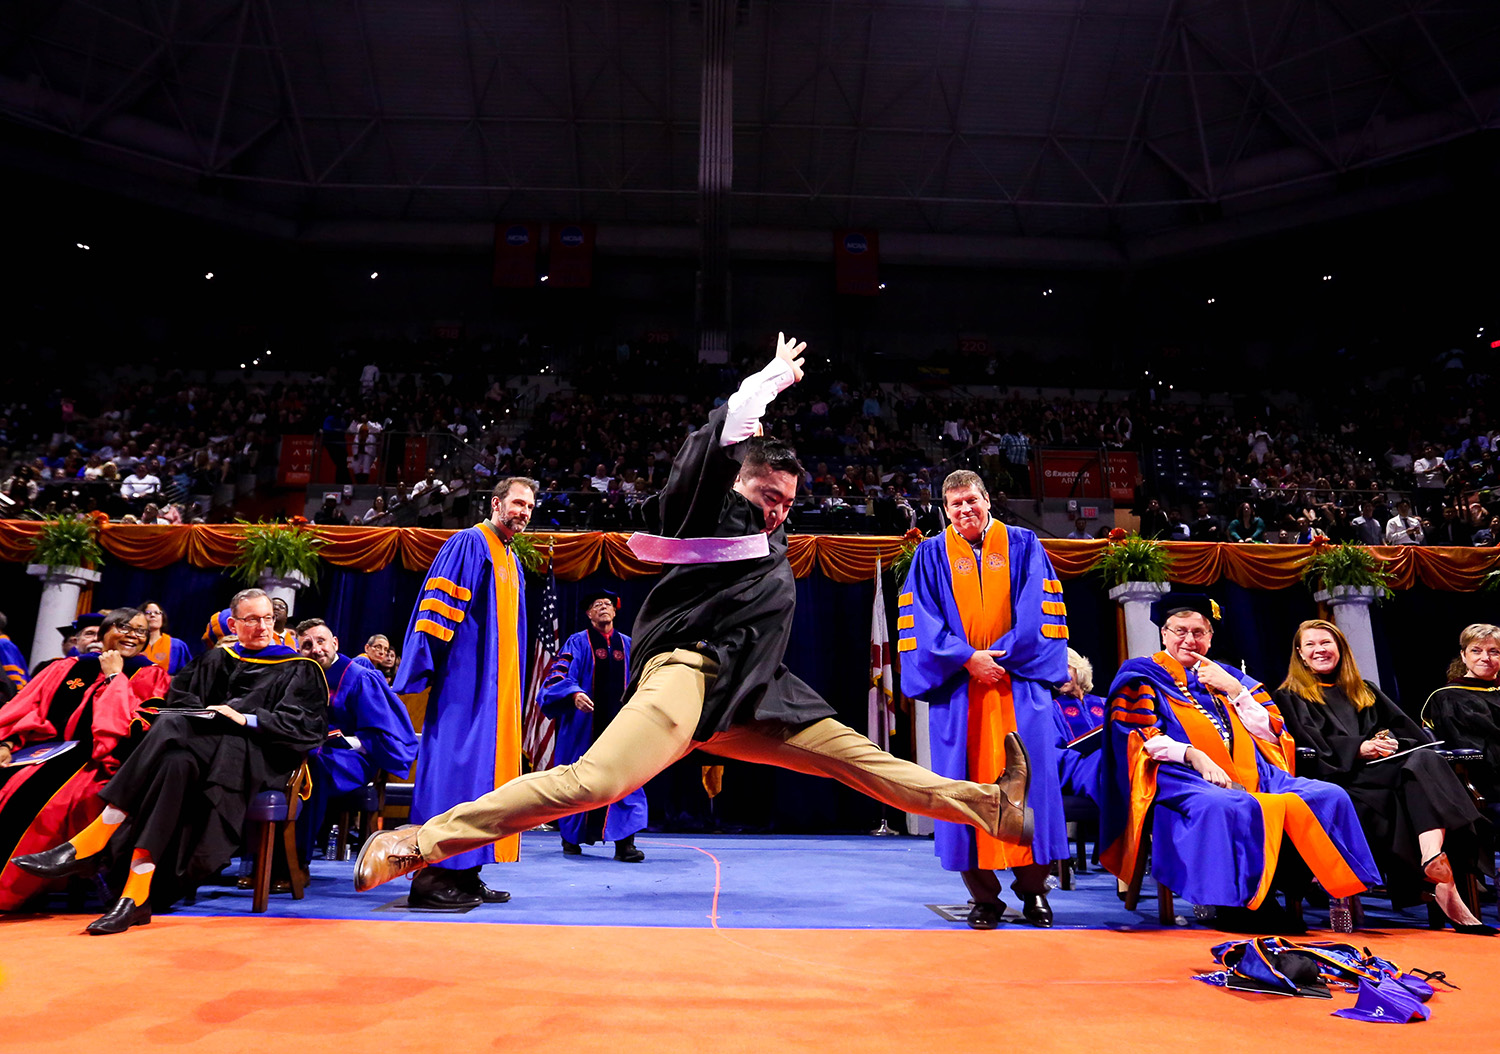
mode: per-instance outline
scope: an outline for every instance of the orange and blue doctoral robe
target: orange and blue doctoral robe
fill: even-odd
[[[481,797],[521,774],[521,718],[527,642],[522,565],[487,522],[452,534],[440,549],[428,573],[406,631],[394,692],[404,695],[429,691],[411,809],[411,822],[420,824],[460,803]],[[507,862],[519,859],[519,835],[457,855],[434,865],[454,869],[471,868],[493,860]]]
[[[1063,795],[1085,796],[1098,803],[1102,797],[1098,784],[1103,752],[1097,747],[1085,754],[1071,745],[1105,723],[1106,701],[1100,696],[1089,694],[1080,699],[1069,696],[1055,697],[1053,714],[1057,737],[1055,742],[1058,753],[1060,782]]]
[[[1268,896],[1285,834],[1330,896],[1356,895],[1381,880],[1349,795],[1335,784],[1293,777],[1296,748],[1262,684],[1226,666],[1268,710],[1274,743],[1251,736],[1229,699],[1204,687],[1195,673],[1161,652],[1124,663],[1111,686],[1101,786],[1101,862],[1125,881],[1134,874],[1148,811],[1151,817],[1151,870],[1153,877],[1194,904],[1259,908]],[[1159,734],[1204,751],[1243,789],[1215,787],[1188,764],[1152,760],[1145,744]]]
[[[554,765],[566,765],[579,760],[623,705],[630,660],[631,638],[615,629],[608,639],[589,627],[569,637],[563,644],[538,693],[537,702],[544,714],[556,722]],[[562,818],[558,822],[563,839],[576,844],[622,840],[647,826],[648,806],[645,790],[642,786],[608,807]],[[596,707],[592,713],[578,710],[571,698],[580,691],[588,695]]]
[[[0,675],[9,680],[17,691],[25,687],[29,680],[28,668],[26,658],[17,645],[6,634],[0,634]]]
[[[147,645],[143,652],[147,659],[170,675],[174,675],[191,661],[193,657],[187,643],[182,640],[163,633],[156,640]]]
[[[358,739],[358,748],[328,742],[310,752],[307,759],[312,778],[311,795],[298,816],[299,844],[306,860],[332,799],[368,785],[381,771],[403,776],[411,767],[417,752],[417,739],[407,707],[379,673],[340,654],[325,673],[330,689],[328,729]]]
[[[947,870],[999,869],[1069,858],[1058,771],[1051,687],[1068,681],[1066,612],[1060,583],[1036,534],[991,520],[978,562],[973,549],[953,528],[917,546],[899,601],[898,636],[902,692],[928,702],[933,771],[951,778],[991,782],[1004,771],[1004,735],[1017,730],[1029,754],[1031,779],[1028,803],[1035,813],[1035,836],[1030,849],[1001,842],[966,825],[936,822],[934,850]],[[998,662],[1009,675],[994,689],[971,682],[964,664],[976,650],[1004,650]]]

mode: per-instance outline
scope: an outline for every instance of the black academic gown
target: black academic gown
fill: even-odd
[[[1333,782],[1348,791],[1374,855],[1386,877],[1394,903],[1415,903],[1421,891],[1419,832],[1437,828],[1447,830],[1444,847],[1455,870],[1490,873],[1492,866],[1483,866],[1476,826],[1480,815],[1469,794],[1441,756],[1429,749],[1374,763],[1358,756],[1361,744],[1387,729],[1405,751],[1430,739],[1420,726],[1373,684],[1365,682],[1375,695],[1373,706],[1357,710],[1339,686],[1325,687],[1322,705],[1282,687],[1274,696],[1297,746],[1315,749],[1317,758],[1298,757],[1297,776]]]
[[[101,799],[131,814],[109,844],[118,868],[127,862],[139,828],[150,821],[132,808],[145,798],[164,753],[184,748],[202,759],[200,778],[183,798],[177,835],[158,865],[152,888],[152,902],[167,906],[227,865],[240,845],[249,803],[260,790],[284,790],[308,751],[322,743],[327,733],[329,692],[321,666],[286,647],[277,644],[257,652],[213,647],[174,676],[162,710],[132,755],[100,793]],[[257,727],[240,726],[223,717],[204,719],[169,714],[172,708],[195,709],[223,703],[257,718]]]
[[[770,535],[767,557],[725,563],[672,565],[651,590],[634,623],[629,697],[651,657],[680,648],[698,651],[718,663],[717,677],[707,687],[703,710],[694,738],[700,742],[738,722],[769,719],[800,726],[836,713],[811,687],[790,673],[782,662],[790,636],[795,606],[795,580],[788,561],[784,524]],[[726,409],[720,406],[685,442],[674,461],[669,480],[647,514],[651,532],[671,537],[740,537],[764,532],[764,512],[733,490],[745,445],[719,446]]]
[[[1448,749],[1476,749],[1484,752],[1483,761],[1466,766],[1469,777],[1481,795],[1494,802],[1500,789],[1500,685],[1466,677],[1432,693],[1424,705],[1422,717]]]

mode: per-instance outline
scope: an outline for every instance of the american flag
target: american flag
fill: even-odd
[[[531,671],[525,698],[525,712],[522,734],[522,750],[537,772],[552,767],[555,743],[555,722],[543,714],[537,700],[539,690],[555,659],[560,645],[560,628],[555,575],[549,558],[547,581],[544,589],[531,662]]]

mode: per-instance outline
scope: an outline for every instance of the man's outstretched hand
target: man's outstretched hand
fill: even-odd
[[[804,359],[802,355],[806,348],[806,342],[797,342],[795,337],[789,338],[779,332],[777,341],[776,358],[786,362],[791,368],[795,381],[800,381],[803,377],[803,371]]]

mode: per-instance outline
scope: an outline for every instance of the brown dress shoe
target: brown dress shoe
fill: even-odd
[[[355,867],[354,882],[356,891],[363,892],[402,876],[416,871],[425,866],[417,840],[418,825],[405,825],[394,830],[378,831],[367,838],[359,853]]]
[[[1033,812],[1026,804],[1029,791],[1030,777],[1029,757],[1020,736],[1014,731],[1005,736],[1006,768],[995,782],[1001,794],[999,823],[993,835],[1003,841],[1028,847],[1032,842],[1034,826]]]

